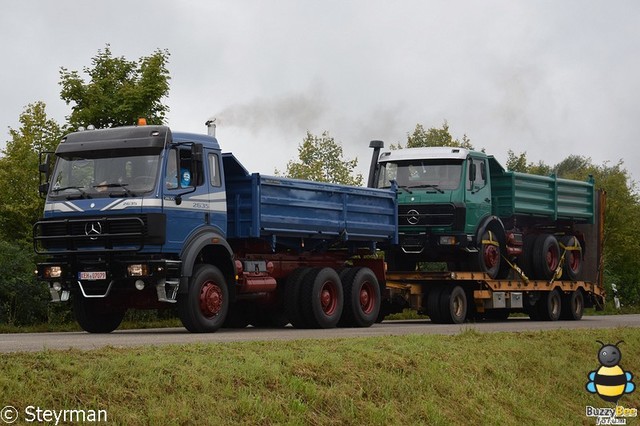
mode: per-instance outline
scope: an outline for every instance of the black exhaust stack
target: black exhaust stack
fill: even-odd
[[[379,167],[378,166],[378,162],[380,151],[384,146],[384,142],[379,140],[371,140],[369,147],[373,149],[372,159],[369,172],[368,182],[367,186],[370,188],[375,188],[376,184]]]

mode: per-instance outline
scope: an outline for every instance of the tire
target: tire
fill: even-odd
[[[213,332],[219,329],[224,323],[229,310],[229,289],[222,273],[217,267],[206,264],[200,264],[195,267],[189,283],[188,293],[179,295],[177,304],[179,317],[184,326],[188,331],[196,333]]]
[[[467,298],[465,291],[461,286],[450,287],[446,286],[440,294],[440,314],[441,322],[451,324],[462,324],[466,319],[468,307]]]
[[[531,279],[536,275],[533,269],[532,259],[533,255],[534,246],[537,236],[530,234],[524,237],[523,246],[523,252],[518,258],[517,262],[519,266],[527,277]]]
[[[584,296],[581,290],[579,289],[566,294],[562,294],[562,302],[561,319],[570,320],[579,320],[582,318],[584,311]]]
[[[315,269],[304,277],[300,295],[300,303],[302,314],[305,320],[306,326],[310,328],[332,328],[336,326],[342,314],[343,306],[344,302],[342,284],[340,278],[335,270],[328,267],[320,269]]]
[[[441,286],[435,286],[430,288],[427,294],[427,314],[430,318],[431,322],[438,324],[443,323],[442,316],[440,312],[441,305],[440,300],[443,289]]]
[[[73,295],[73,312],[76,320],[82,329],[90,333],[110,333],[119,327],[126,312],[126,309],[115,309],[110,307],[108,302],[105,298],[95,299],[85,298],[82,294],[78,293]]]
[[[536,239],[534,244],[532,261],[536,279],[551,280],[554,275],[559,264],[560,254],[559,246],[555,236],[548,234],[541,234]]]
[[[495,230],[495,225],[487,229],[483,234],[478,244],[478,252],[475,256],[475,269],[488,274],[493,279],[498,279],[505,278],[509,272],[508,266],[502,258],[505,248],[505,241],[503,233]]]
[[[308,274],[315,270],[311,268],[298,268],[291,273],[287,278],[284,294],[284,304],[285,314],[291,324],[297,328],[306,328],[307,324],[302,312],[300,301],[300,294],[303,281],[307,274]]]
[[[536,305],[537,319],[545,321],[557,321],[561,316],[562,310],[561,293],[557,290],[553,290],[548,292],[544,292]]]
[[[578,239],[574,236],[565,236],[560,239],[561,246],[568,247],[580,247],[576,250],[566,250],[563,267],[563,278],[572,281],[577,281],[581,272],[583,260],[582,255],[582,247]]]
[[[337,325],[347,327],[370,327],[377,319],[380,311],[381,301],[381,295],[379,283],[375,275],[370,268],[349,268],[347,272],[340,275],[343,290],[344,300],[342,315]]]

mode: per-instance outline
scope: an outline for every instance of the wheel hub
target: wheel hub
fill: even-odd
[[[320,300],[322,309],[325,314],[329,315],[333,314],[336,308],[337,304],[337,295],[335,289],[331,283],[325,283],[322,288],[320,296]]]
[[[202,313],[209,318],[217,315],[220,311],[222,307],[223,299],[222,291],[218,285],[212,282],[206,282],[203,286],[200,293],[200,308]]]

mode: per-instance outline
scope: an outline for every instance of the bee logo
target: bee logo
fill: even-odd
[[[631,372],[626,372],[621,368],[619,364],[623,355],[617,346],[624,341],[618,341],[615,345],[605,344],[600,341],[596,341],[602,345],[598,353],[598,359],[601,365],[597,370],[591,371],[588,375],[589,380],[586,385],[586,390],[590,393],[596,393],[604,400],[608,402],[616,403],[623,394],[635,391],[635,385],[632,381],[633,376]]]

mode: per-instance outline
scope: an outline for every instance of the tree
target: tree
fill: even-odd
[[[20,125],[18,129],[9,129],[11,138],[2,152],[3,156],[0,160],[0,192],[4,201],[0,204],[0,237],[7,241],[30,240],[32,225],[42,213],[43,207],[43,202],[38,193],[39,175],[38,170],[39,152],[55,150],[63,134],[63,128],[53,120],[47,117],[44,103],[37,102],[27,106],[19,118]]]
[[[160,101],[168,95],[170,78],[167,68],[169,54],[167,50],[156,50],[152,55],[143,57],[136,61],[129,61],[122,57],[114,57],[108,43],[104,50],[98,50],[98,54],[92,59],[92,67],[83,68],[84,72],[91,78],[87,84],[77,71],[70,71],[63,67],[60,71],[61,98],[68,104],[73,102],[72,113],[68,118],[71,128],[92,125],[101,128],[134,124],[139,117],[145,117],[149,124],[162,124],[169,108]]]
[[[298,153],[299,161],[289,161],[287,165],[286,176],[291,178],[311,180],[321,182],[339,183],[349,185],[361,186],[363,182],[363,178],[361,174],[354,175],[354,170],[357,166],[358,162],[357,158],[352,160],[344,160],[342,147],[326,131],[320,136],[315,136],[308,131],[305,138],[298,148]]]
[[[446,120],[443,123],[442,128],[429,128],[427,131],[422,124],[417,124],[412,134],[407,134],[407,143],[406,148],[425,147],[458,147],[472,150],[474,148],[466,134],[463,136],[462,140],[454,139],[449,131],[449,126]],[[391,149],[399,149],[403,148],[401,144],[395,145],[391,144]]]

